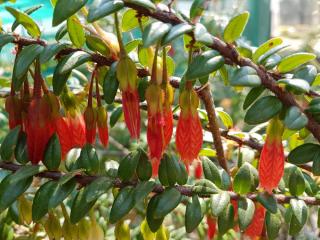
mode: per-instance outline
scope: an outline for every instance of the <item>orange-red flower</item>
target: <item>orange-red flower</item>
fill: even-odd
[[[86,139],[87,143],[93,144],[95,142],[96,132],[97,128],[96,130],[97,123],[96,125],[96,112],[94,108],[89,106],[88,105],[84,113],[84,118],[86,129]]]
[[[197,158],[202,146],[203,139],[203,135],[201,123],[197,112],[197,108],[199,104],[199,99],[196,92],[192,89],[187,89],[182,91],[180,95],[179,102],[181,110],[178,122],[176,134],[176,143],[177,149],[182,159],[186,165],[190,165],[193,160]]]
[[[253,239],[253,238],[261,236],[264,224],[266,210],[261,204],[257,203],[255,205],[255,211],[253,219],[251,223],[245,231],[245,234]]]
[[[99,138],[102,145],[105,147],[108,145],[109,138],[107,120],[107,113],[106,109],[102,106],[98,106],[97,111],[97,122]]]
[[[208,215],[207,214],[206,220],[207,218],[207,223],[208,227],[207,234],[208,240],[214,239],[212,238],[215,236],[216,230],[216,221],[212,216]]]
[[[285,159],[284,155],[284,151],[282,143],[282,136],[284,129],[283,123],[276,117],[270,120],[267,130],[266,140],[264,145],[260,156],[259,169],[259,174],[260,186],[267,191],[271,193],[273,189],[277,187],[280,181],[284,171],[284,163]]]
[[[15,95],[11,95],[7,97],[5,103],[5,109],[7,112],[8,113],[9,127],[11,129],[15,128],[17,126],[22,124],[22,102],[20,98],[19,100],[19,97]]]
[[[194,174],[196,179],[200,179],[201,178],[203,174],[201,161],[198,161],[196,164]]]

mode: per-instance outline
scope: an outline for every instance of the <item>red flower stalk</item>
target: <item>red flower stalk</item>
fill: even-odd
[[[207,214],[206,220],[207,218],[207,223],[208,227],[207,234],[208,240],[214,239],[212,238],[215,236],[216,230],[216,221],[212,216],[208,215]]]
[[[108,118],[106,109],[102,106],[101,101],[98,78],[96,78],[96,86],[97,104],[97,122],[99,138],[101,143],[104,147],[107,147],[109,139],[108,129],[107,120]]]
[[[257,203],[255,205],[255,211],[253,219],[251,223],[245,231],[244,234],[252,238],[253,240],[253,238],[261,236],[263,230],[265,217],[266,210],[261,204]]]
[[[52,118],[52,107],[46,98],[42,96],[41,86],[43,80],[41,76],[40,69],[40,63],[36,62],[35,76],[34,85],[34,93],[33,98],[29,106],[28,111],[26,128],[28,152],[29,158],[33,164],[38,164],[42,160],[46,146],[49,140],[55,131],[55,123]]]
[[[264,145],[260,156],[259,169],[259,174],[260,186],[270,193],[271,193],[273,189],[277,187],[280,181],[284,171],[284,163],[285,159],[284,155],[284,151],[282,143],[282,136],[284,129],[283,123],[276,117],[269,121],[269,124],[267,130],[266,140]]]
[[[196,164],[194,174],[196,179],[200,179],[201,178],[203,174],[201,161],[198,161]]]
[[[200,152],[203,140],[203,135],[201,123],[197,112],[197,108],[199,104],[199,99],[196,92],[192,89],[185,89],[180,95],[179,102],[181,110],[178,122],[176,133],[176,143],[177,149],[182,159],[186,165],[190,165],[192,161],[198,157],[198,153]]]

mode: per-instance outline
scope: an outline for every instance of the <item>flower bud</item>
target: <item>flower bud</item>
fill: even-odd
[[[59,220],[53,213],[49,213],[49,217],[48,218],[44,224],[44,227],[48,236],[50,240],[60,240],[62,237],[62,229]]]
[[[129,91],[127,90],[133,91],[137,89],[137,85],[138,81],[137,76],[137,70],[134,62],[127,56],[123,58],[121,58],[118,62],[116,72],[117,78],[119,82],[121,91]]]
[[[19,197],[19,214],[21,222],[27,225],[30,225],[32,221],[32,206],[31,202],[27,200],[24,196],[25,195],[23,195]]]
[[[137,140],[140,136],[141,120],[140,113],[139,100],[139,96],[137,90],[136,90],[132,92],[130,91],[123,91],[122,94],[122,100],[124,116],[125,122],[128,129],[132,138]]]
[[[92,109],[94,108],[88,106],[85,111],[84,114],[84,119],[86,127],[86,139],[88,143],[93,144],[95,140],[96,132],[96,128],[97,118],[95,109]]]
[[[116,225],[115,230],[115,234],[116,240],[129,240],[131,239],[130,234],[130,230],[129,225],[124,223],[123,221],[119,221]]]
[[[109,139],[108,132],[108,127],[107,122],[108,118],[106,109],[103,107],[101,106],[97,108],[97,122],[99,137],[102,144],[105,148],[108,144],[108,137]]]

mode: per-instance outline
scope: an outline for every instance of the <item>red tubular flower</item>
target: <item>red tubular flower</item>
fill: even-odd
[[[107,112],[105,108],[101,106],[98,106],[97,111],[97,122],[99,138],[101,142],[101,143],[105,148],[108,144],[109,136],[108,132],[107,119]]]
[[[84,118],[86,129],[86,139],[87,143],[93,144],[95,142],[96,132],[96,112],[93,108],[88,106],[85,111],[84,114]]]
[[[277,187],[282,176],[284,171],[284,161],[285,161],[283,145],[282,144],[282,136],[284,129],[283,124],[277,117],[270,120],[267,130],[266,140],[264,145],[260,156],[259,169],[259,174],[260,186],[270,193],[271,193],[273,189]]]
[[[193,89],[187,89],[182,92],[179,99],[179,103],[181,108],[181,112],[179,117],[176,134],[176,143],[177,149],[182,159],[186,165],[190,165],[192,161],[198,157],[198,153],[200,152],[203,140],[203,136],[201,123],[197,112],[197,108],[199,104],[199,99],[196,93]]]
[[[266,210],[261,204],[257,203],[255,205],[255,211],[253,219],[251,223],[245,231],[245,234],[253,239],[253,238],[261,236],[263,230],[265,217]]]
[[[199,160],[196,164],[195,170],[194,174],[196,179],[200,179],[202,177],[203,173],[202,169],[202,165],[200,161]]]
[[[212,238],[215,236],[216,230],[216,220],[212,217],[209,215],[207,215],[206,220],[207,218],[207,223],[208,227],[207,234],[208,240],[214,239]]]
[[[11,129],[15,128],[17,126],[22,124],[22,102],[18,97],[14,95],[11,95],[7,97],[5,101],[5,109],[7,112],[8,113],[9,127]]]
[[[132,91],[128,90],[122,92],[122,100],[124,116],[125,122],[128,129],[132,138],[135,139],[139,139],[140,135],[140,129],[141,121],[139,103],[139,95],[137,90]]]

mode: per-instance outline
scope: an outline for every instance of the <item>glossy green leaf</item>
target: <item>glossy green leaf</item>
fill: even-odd
[[[303,200],[291,199],[290,202],[290,206],[292,210],[292,215],[290,223],[289,231],[290,235],[296,235],[302,228],[306,222],[308,217],[308,209],[304,201]]]
[[[90,210],[93,206],[95,204],[96,200],[89,202],[86,201],[86,193],[85,188],[82,188],[77,194],[73,202],[71,207],[70,220],[72,224],[75,224],[79,222]]]
[[[109,219],[110,223],[115,223],[125,216],[133,208],[135,203],[134,198],[134,188],[130,187],[126,187],[121,190],[120,191],[114,201],[112,206]]]
[[[60,204],[75,190],[76,186],[76,182],[74,178],[72,178],[72,179],[63,184],[59,182],[58,183],[55,188],[52,192],[49,202],[49,209],[51,209],[55,208]]]
[[[193,19],[202,15],[207,3],[205,0],[194,0],[191,6],[190,11],[190,18]]]
[[[61,148],[59,139],[57,134],[55,133],[50,139],[46,147],[43,160],[44,165],[46,166],[48,170],[56,170],[59,168],[61,160]]]
[[[184,163],[180,161],[179,163],[178,161],[177,175],[176,180],[179,185],[185,185],[187,183],[188,179],[188,173],[186,167]]]
[[[208,32],[205,26],[200,23],[197,23],[195,27],[194,33],[196,41],[209,46],[210,45],[212,45],[214,41],[214,37]]]
[[[71,41],[75,47],[80,48],[84,45],[85,41],[86,41],[85,32],[81,24],[80,25],[80,21],[75,15],[67,19],[67,30]]]
[[[58,53],[62,50],[66,48],[69,45],[66,43],[55,43],[45,46],[44,50],[41,52],[40,57],[40,61],[42,64],[45,63],[55,56]]]
[[[298,107],[293,106],[288,109],[285,116],[284,123],[288,129],[295,130],[299,130],[306,126],[306,125],[308,122],[308,118],[306,117],[304,113],[302,113]]]
[[[253,176],[252,169],[253,167],[248,163],[244,163],[239,169],[234,178],[234,191],[240,194],[245,194],[251,191],[251,190],[253,183]]]
[[[146,8],[150,10],[156,10],[156,6],[155,5],[152,1],[148,0],[127,0],[128,2],[133,4],[136,5]]]
[[[241,198],[238,202],[238,216],[239,226],[241,230],[245,230],[250,224],[254,216],[255,210],[255,205],[252,200],[251,200],[247,198]]]
[[[117,62],[113,63],[109,69],[108,73],[106,74],[103,83],[103,87],[104,99],[108,105],[113,103],[118,90],[119,84],[119,83],[116,77],[116,68]]]
[[[8,12],[15,17],[16,21],[24,27],[27,31],[29,35],[36,38],[36,37],[40,37],[41,33],[39,26],[36,23],[29,15],[25,13],[11,7],[7,6],[8,7],[5,7]]]
[[[187,233],[191,233],[193,230],[197,228],[197,227],[201,222],[203,218],[201,207],[198,196],[197,195],[193,195],[192,198],[192,202],[188,202],[186,209],[185,216],[185,223],[186,231]]]
[[[249,124],[252,125],[260,124],[269,120],[280,112],[282,108],[282,104],[278,99],[277,97],[273,96],[265,96],[256,101],[248,110],[245,116],[244,121]]]
[[[246,66],[238,69],[234,72],[230,80],[230,85],[233,86],[241,86],[256,87],[261,85],[261,80],[259,76],[257,74],[256,70],[250,67]]]
[[[14,154],[15,158],[19,163],[24,165],[29,162],[29,159],[27,149],[27,136],[25,132],[20,132],[20,136],[19,136],[17,144],[15,148]],[[1,146],[0,148],[0,154],[1,152]],[[1,157],[1,153],[0,155]]]
[[[59,28],[56,33],[55,36],[55,40],[58,41],[62,39],[67,33],[68,32],[67,29],[67,24],[65,23],[63,23]]]
[[[219,193],[220,190],[219,189],[215,184],[210,181],[206,179],[202,179],[198,181],[197,181],[193,187],[192,188],[192,192],[197,194],[202,195],[214,194]]]
[[[143,33],[142,37],[143,43],[143,47],[146,48],[151,46],[155,44],[160,41],[160,40],[170,29],[171,28],[171,24],[159,22],[160,21],[156,21],[146,26]]]
[[[233,121],[231,117],[227,112],[226,112],[218,109],[216,110],[218,114],[217,114],[219,118],[222,122],[224,126],[228,129],[234,128],[233,127]]]
[[[284,41],[280,38],[273,38],[260,45],[255,51],[252,57],[253,61],[256,62],[258,61],[260,57],[272,49],[282,44],[283,42]]]
[[[20,169],[13,173],[14,177],[15,178],[10,179],[9,184],[14,184],[24,179],[26,179],[32,177],[37,174],[45,170],[43,166],[39,165],[24,165],[26,166],[21,166]]]
[[[123,1],[119,0],[111,0],[109,1],[97,0],[90,6],[88,16],[87,18],[88,22],[93,22],[99,20],[99,19],[109,15],[120,10],[124,7],[124,5]]]
[[[106,56],[108,56],[110,53],[110,51],[108,47],[105,43],[100,37],[93,35],[86,35],[86,44],[89,49],[93,51],[98,52],[103,55]]]
[[[86,4],[88,0],[57,0],[57,1],[54,8],[52,23],[53,26],[57,26],[58,25],[73,15],[77,12]]]
[[[110,119],[110,126],[111,128],[114,127],[117,122],[123,114],[123,112],[122,107],[120,107],[116,108],[111,114]]]
[[[265,208],[270,212],[274,214],[276,214],[278,210],[277,203],[277,201],[272,194],[271,196],[270,194],[266,192],[263,192],[258,194],[257,199],[263,206]]]
[[[154,212],[158,203],[160,197],[158,196],[160,195],[154,195],[150,200],[147,207],[146,215],[146,219],[149,227],[151,231],[155,233],[160,227],[162,225],[164,218],[158,219],[154,218]]]
[[[287,73],[310,61],[314,60],[316,57],[316,55],[309,53],[296,53],[291,55],[290,55],[282,59],[277,68],[280,73]]]
[[[219,171],[218,167],[208,158],[202,158],[202,165],[204,177],[212,182],[217,186],[221,186],[222,180]]]
[[[113,181],[110,179],[106,177],[99,177],[93,181],[88,185],[85,188],[85,193],[84,193],[86,201],[87,202],[89,203],[96,200],[97,199],[103,194],[107,192],[113,185]]]
[[[15,37],[10,34],[1,34],[0,32],[0,53],[1,51],[1,50],[6,44],[11,43],[14,41]]]
[[[136,10],[130,9],[123,14],[122,21],[122,31],[127,32],[132,30],[138,27],[139,25],[139,21],[137,17],[137,13]],[[143,26],[148,22],[149,18],[145,16],[142,16],[140,19],[142,26]]]
[[[219,233],[223,235],[224,234],[230,229],[234,226],[234,208],[232,204],[229,204],[225,210],[223,212],[218,218],[218,225]]]
[[[169,154],[164,154],[159,166],[159,170],[158,175],[159,173],[159,179],[162,185],[167,186],[174,186],[177,181],[177,178],[179,178],[180,172],[181,171],[180,166],[176,158],[173,157],[168,155]]]
[[[252,103],[254,103],[259,96],[264,92],[265,88],[263,86],[260,86],[252,88],[246,96],[243,106],[244,111],[245,110],[249,107],[250,107]]]
[[[316,78],[317,74],[317,68],[315,66],[311,65],[307,65],[300,68],[296,71],[295,72],[293,78],[298,79],[303,79],[307,81],[310,85],[312,85]]]
[[[230,202],[230,196],[228,192],[224,191],[221,192],[216,194],[214,194],[210,197],[210,201],[211,211],[213,215],[217,217],[221,215],[225,209],[226,209]]]
[[[230,20],[224,31],[224,36],[223,34],[224,39],[227,43],[231,43],[238,39],[242,34],[245,28],[249,18],[249,12],[245,12],[243,13],[238,15]]]
[[[57,184],[57,182],[53,181],[49,181],[44,184],[40,186],[34,197],[32,207],[32,218],[34,222],[38,222],[39,221],[48,213],[49,207],[48,208],[50,198]]]
[[[77,167],[85,169],[88,173],[93,175],[99,172],[100,170],[100,161],[98,157],[95,149],[92,145],[87,143],[82,149],[79,157],[77,160]]]
[[[1,160],[5,161],[9,161],[12,160],[16,146],[18,142],[21,126],[17,126],[11,130],[10,131],[6,136],[1,144],[0,148],[0,152]]]
[[[150,161],[149,160],[147,153],[142,149],[138,149],[139,152],[140,150],[140,156],[137,168],[137,174],[138,178],[142,181],[146,181],[150,179],[152,176],[152,166]]]
[[[224,63],[224,59],[217,51],[213,50],[209,50],[195,57],[192,61],[188,67],[188,69],[185,75],[186,79],[190,80],[203,77],[215,71],[216,71],[222,67]]]
[[[126,42],[125,49],[128,54],[137,48],[138,48],[139,45],[142,45],[142,40],[143,39],[139,38],[128,42],[127,44]]]
[[[25,14],[30,15],[34,12],[41,8],[42,6],[43,8],[43,4],[39,4],[34,6],[33,6],[29,8],[24,11]],[[13,33],[15,30],[20,24],[16,19],[15,21],[12,25],[11,30]]]
[[[163,218],[172,211],[176,208],[181,201],[182,196],[180,192],[175,188],[167,188],[169,189],[165,189],[160,195],[159,193],[159,198],[153,212],[153,217],[157,219],[161,219]]]
[[[143,200],[148,197],[148,196],[152,191],[156,185],[157,184],[153,181],[141,181],[143,182],[139,182],[135,188],[134,198],[135,204],[137,204],[141,202]]]
[[[124,181],[129,181],[134,175],[136,171],[140,157],[141,152],[137,150],[127,155],[126,157],[121,160],[118,170],[118,177]]]
[[[259,57],[258,62],[260,64],[266,65],[265,64],[267,63],[268,59],[273,58],[271,57],[276,55],[276,53],[277,53],[284,49],[288,47],[290,45],[282,44],[280,45],[279,45],[269,50],[261,56]]]
[[[16,60],[16,62],[13,69],[13,82],[14,88],[17,92],[19,90],[23,82],[25,74],[26,74],[29,68],[33,62],[40,54],[43,51],[44,47],[40,45],[36,44],[35,44],[24,47],[18,56]]]
[[[278,81],[278,84],[283,84],[286,86],[287,90],[294,92],[296,94],[306,93],[309,92],[310,88],[310,86],[308,82],[302,79],[282,79]]]
[[[190,32],[193,30],[193,26],[187,23],[183,23],[176,25],[172,27],[168,33],[167,33],[163,39],[161,44],[164,45],[165,45],[171,42],[175,39],[182,35]]]
[[[289,162],[297,165],[307,163],[311,161],[315,161],[320,158],[320,145],[311,143],[307,143],[302,145],[301,145],[292,150],[289,154],[288,159]]]
[[[298,196],[304,193],[305,189],[305,180],[301,170],[299,168],[295,168],[295,170],[290,173],[289,180],[289,188],[290,194],[294,196]]]
[[[278,212],[275,214],[273,214],[267,211],[266,216],[265,224],[267,233],[268,239],[273,240],[278,238],[279,232],[282,225],[280,212]]]

